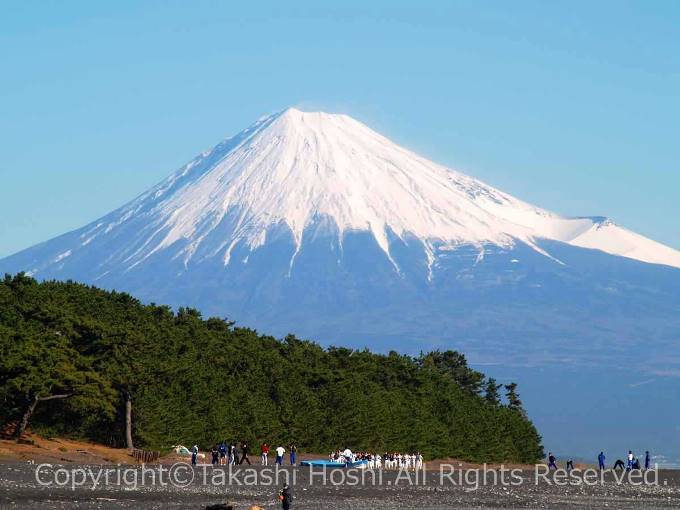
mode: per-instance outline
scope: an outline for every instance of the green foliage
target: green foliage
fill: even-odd
[[[422,367],[434,369],[442,374],[451,378],[463,389],[472,394],[478,394],[481,388],[484,380],[484,375],[469,368],[466,360],[463,354],[453,351],[448,351],[442,352],[438,350],[426,354],[422,354],[418,360],[419,363]]]
[[[499,391],[501,387],[494,378],[489,378],[485,383],[485,395],[484,397],[487,403],[493,406],[496,406],[500,404],[500,396]]]
[[[321,452],[344,447],[355,449],[421,451],[427,457],[453,456],[464,460],[533,462],[543,456],[540,437],[522,409],[514,385],[509,406],[501,404],[496,382],[469,368],[463,355],[452,351],[427,353],[415,358],[392,352],[388,355],[336,347],[325,348],[290,335],[281,341],[217,318],[203,319],[198,311],[184,308],[175,313],[166,306],[144,305],[127,294],[106,291],[71,282],[37,282],[20,274],[0,281],[0,396],[4,420],[16,418],[24,412],[27,395],[45,395],[56,390],[73,392],[74,397],[46,403],[37,410],[32,420],[34,428],[57,434],[85,437],[118,446],[124,445],[124,394],[132,396],[134,443],[147,448],[166,448],[179,443],[207,446],[221,440],[245,440],[254,445],[265,440],[270,444],[295,442],[304,450]]]
[[[113,393],[108,381],[94,367],[94,359],[81,352],[76,346],[80,334],[71,322],[64,317],[52,301],[42,302],[36,292],[41,287],[33,280],[20,275],[13,279],[6,278],[0,290],[0,365],[0,397],[3,403],[3,415],[21,411],[28,418],[41,402],[48,402],[58,399],[69,399],[69,406],[84,413],[96,413],[111,417],[115,413],[112,401]]]
[[[522,403],[517,392],[517,383],[511,383],[504,385],[506,390],[506,398],[508,402],[508,409],[518,412],[523,415],[525,414]]]

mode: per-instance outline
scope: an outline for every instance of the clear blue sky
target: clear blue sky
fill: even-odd
[[[291,106],[345,112],[423,155],[468,173],[528,201],[568,215],[606,215],[632,229],[680,249],[680,1],[547,1],[394,2],[295,2],[160,1],[156,2],[0,1],[0,257],[82,225],[128,201],[203,150],[243,128],[262,115]]]

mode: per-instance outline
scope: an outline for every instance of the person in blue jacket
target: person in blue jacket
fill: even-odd
[[[296,465],[296,461],[297,449],[296,445],[294,443],[290,445],[290,464],[294,466]]]
[[[219,448],[220,465],[226,465],[227,463],[227,448],[226,443],[227,442],[223,441],[220,444],[218,450]]]
[[[646,451],[645,454],[645,460],[644,462],[645,470],[649,470],[650,468],[651,461],[649,451]]]
[[[605,456],[603,452],[600,452],[598,456],[598,461],[599,469],[601,470],[605,470]]]

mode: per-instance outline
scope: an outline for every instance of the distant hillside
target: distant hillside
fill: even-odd
[[[128,294],[107,291],[71,282],[39,282],[23,275],[6,276],[0,285],[0,418],[4,423],[15,419],[44,433],[86,438],[121,447],[126,443],[126,408],[131,409],[132,439],[136,446],[162,448],[181,443],[208,446],[220,440],[279,443],[295,442],[303,449],[320,452],[347,446],[353,449],[421,451],[428,457],[455,457],[463,460],[533,462],[543,455],[540,436],[525,414],[513,384],[502,387],[467,366],[464,356],[452,351],[427,353],[415,358],[394,353],[384,355],[333,347],[327,348],[289,336],[282,341],[218,318],[203,319],[198,311],[184,308],[175,313],[167,306],[143,305]]]

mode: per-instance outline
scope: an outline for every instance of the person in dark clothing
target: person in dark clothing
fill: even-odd
[[[219,449],[220,465],[226,465],[227,463],[227,446],[225,441],[222,441],[218,448]]]
[[[240,466],[244,461],[248,463],[248,465],[252,465],[248,457],[249,451],[249,444],[248,446],[247,442],[244,442],[243,441],[241,451],[242,449],[242,456],[238,463]]]
[[[212,465],[214,466],[218,465],[219,461],[219,450],[217,446],[216,445],[212,447],[211,452]]]
[[[558,468],[556,464],[556,457],[551,453],[553,452],[549,452],[548,459],[548,465],[549,469],[553,469],[557,470]]]
[[[618,458],[614,465],[613,469],[615,470],[620,468],[622,471],[626,469],[625,465],[623,460],[619,459]]]
[[[569,471],[574,469],[573,459],[569,459],[566,464],[566,470]]]
[[[279,493],[279,499],[281,502],[283,510],[288,510],[291,508],[292,500],[292,496],[288,484],[284,484],[282,489]]]
[[[290,464],[294,466],[296,465],[296,461],[297,449],[296,445],[294,443],[290,445]]]
[[[632,469],[639,470],[640,468],[640,462],[638,458],[635,458],[633,462]]]
[[[605,470],[605,456],[603,452],[600,452],[599,456],[598,454],[598,461],[599,469],[601,470]]]
[[[650,470],[651,460],[649,451],[646,451],[645,454],[645,460],[644,462],[645,470]]]

